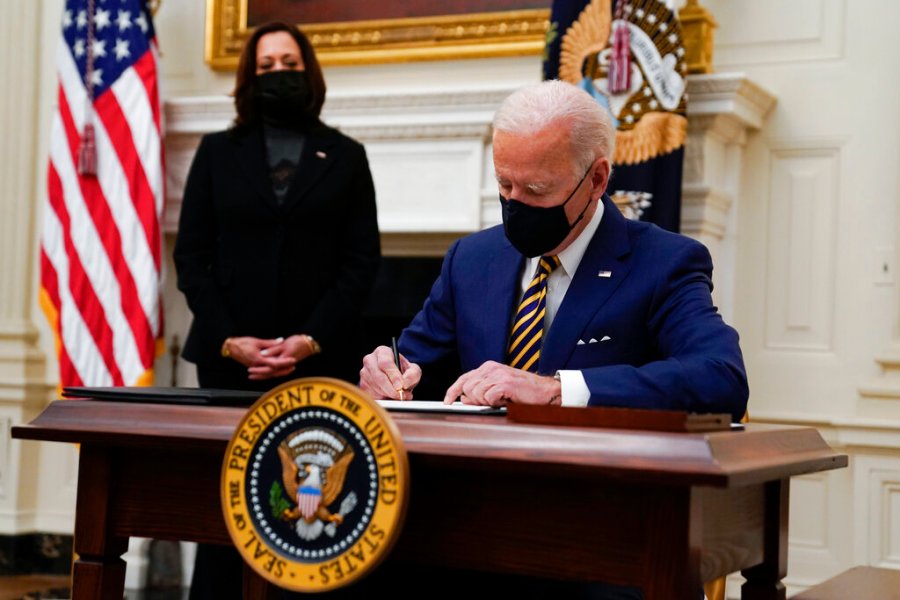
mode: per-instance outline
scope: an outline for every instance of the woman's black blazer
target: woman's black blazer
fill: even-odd
[[[261,127],[225,131],[205,136],[198,147],[186,183],[174,253],[178,287],[184,293],[194,318],[183,351],[184,359],[212,369],[245,369],[232,360],[220,357],[220,347],[227,337],[248,335],[266,339],[306,332],[320,343],[324,353],[298,365],[298,375],[335,375],[358,372],[359,364],[345,364],[356,355],[360,315],[372,286],[381,257],[374,188],[364,146],[335,130],[322,126],[306,134],[302,155],[283,205],[279,205],[272,190]]]

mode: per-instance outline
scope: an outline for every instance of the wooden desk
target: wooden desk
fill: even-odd
[[[814,428],[748,425],[746,430],[696,434],[521,425],[493,416],[393,413],[410,456],[412,488],[406,524],[391,559],[567,579],[595,580],[642,586],[647,600],[695,599],[701,582],[741,569],[748,580],[742,591],[744,600],[785,599],[782,577],[786,576],[789,484],[790,476],[847,466],[847,456],[833,453]],[[124,554],[129,536],[229,544],[218,497],[220,469],[225,447],[244,409],[121,403],[71,400],[54,402],[32,424],[12,428],[15,438],[81,443],[75,536],[74,599],[121,599],[124,580]],[[267,587],[258,580],[245,587],[245,597],[264,597]]]

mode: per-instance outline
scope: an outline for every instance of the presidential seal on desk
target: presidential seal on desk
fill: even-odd
[[[386,557],[402,528],[409,490],[408,458],[400,435],[388,413],[361,389],[340,380],[325,378],[305,378],[286,383],[263,395],[244,415],[227,448],[222,468],[221,499],[223,512],[232,541],[247,563],[264,578],[282,588],[302,592],[322,592],[345,586],[368,574]]]

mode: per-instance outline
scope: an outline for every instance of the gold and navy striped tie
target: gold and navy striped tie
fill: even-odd
[[[512,329],[507,355],[510,366],[532,372],[536,372],[541,349],[544,328],[543,324],[546,310],[547,281],[552,271],[561,264],[557,256],[541,256],[534,276],[525,292],[516,314]]]

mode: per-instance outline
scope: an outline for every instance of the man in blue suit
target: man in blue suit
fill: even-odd
[[[399,339],[400,368],[396,368],[391,349],[381,346],[365,358],[359,385],[379,398],[408,399],[428,368],[450,358],[459,362],[460,376],[448,389],[444,400],[498,406],[512,402],[574,406],[607,406],[729,413],[738,421],[744,414],[749,391],[737,333],[724,322],[712,302],[711,258],[703,244],[645,223],[626,220],[605,193],[610,174],[615,132],[608,115],[586,92],[561,81],[547,81],[518,90],[504,101],[494,118],[493,156],[504,223],[458,240],[449,250],[427,302]]]

